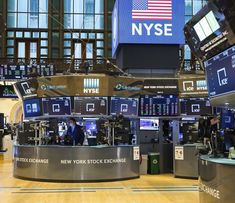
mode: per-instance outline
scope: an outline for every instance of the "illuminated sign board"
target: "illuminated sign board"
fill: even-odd
[[[98,79],[97,79],[88,78],[84,79],[84,84],[83,93],[90,94],[99,94],[100,80]]]
[[[179,82],[179,88],[180,96],[182,97],[199,96],[208,96],[207,82],[206,82],[205,78],[192,78],[190,79],[180,79]]]
[[[184,0],[161,0],[163,1],[155,0],[132,0],[128,1],[124,0],[117,0],[114,7],[113,11],[112,20],[112,42],[113,48],[112,52],[114,57],[119,44],[184,44],[184,35],[183,31],[184,23]]]

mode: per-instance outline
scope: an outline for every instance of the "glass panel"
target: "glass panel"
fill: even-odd
[[[23,33],[21,32],[16,32],[16,37],[18,38],[22,38],[23,37]]]
[[[39,0],[29,0],[29,12],[39,12]]]
[[[84,13],[87,14],[93,14],[94,13],[95,1],[93,0],[86,0],[85,2],[84,9]]]
[[[73,0],[64,0],[64,13],[73,13]]]
[[[71,41],[69,40],[65,40],[64,43],[65,48],[66,47],[70,47],[71,45]]]
[[[185,48],[184,51],[184,58],[186,59],[190,59],[191,58],[191,54],[190,49],[188,45],[185,45],[184,48]]]
[[[48,15],[46,14],[39,14],[39,28],[48,28]]]
[[[87,39],[87,33],[81,33],[81,38],[83,39]]]
[[[55,29],[59,29],[60,24],[59,23],[59,15],[55,15],[54,13],[52,20],[51,18],[52,22],[52,28]]]
[[[85,15],[84,18],[84,29],[93,29],[94,23],[94,16],[92,15]]]
[[[27,12],[28,5],[27,4],[27,0],[18,0],[18,12]]]
[[[37,43],[35,42],[30,42],[30,58],[37,58]]]
[[[16,14],[14,13],[8,13],[7,16],[7,27],[14,27],[12,28],[16,27]]]
[[[185,15],[192,15],[192,0],[185,0]]]
[[[103,14],[104,12],[104,0],[95,0],[95,13],[98,14]]]
[[[103,56],[104,54],[104,50],[102,49],[97,49],[96,53],[98,57],[99,56]]]
[[[55,48],[53,48],[52,51],[52,58],[59,58],[59,49]]]
[[[43,12],[47,13],[48,11],[48,0],[39,0],[39,12]],[[58,2],[60,2],[59,0]]]
[[[73,15],[71,14],[64,14],[64,28],[73,28]]]
[[[83,0],[75,0],[74,3],[74,13],[83,13]]]
[[[38,28],[38,13],[29,13],[28,17],[29,19],[29,28]]]
[[[21,58],[25,58],[25,42],[18,42],[18,56],[16,57]]]
[[[102,41],[97,41],[96,44],[97,48],[101,48],[99,47],[103,48],[104,46],[104,42]]]
[[[18,27],[21,28],[27,28],[27,14],[23,13],[18,13]]]
[[[43,46],[48,46],[48,40],[41,40],[41,41],[40,45]]]
[[[7,37],[14,37],[14,32],[7,32]]]
[[[30,38],[30,32],[24,32],[24,37],[26,38]]]
[[[99,39],[103,39],[104,38],[104,34],[102,33],[97,33],[97,37],[95,38]]]
[[[200,0],[194,0],[193,3],[193,15],[197,13],[202,7],[202,1]]]
[[[66,39],[70,39],[71,37],[71,33],[64,33],[64,38]]]
[[[41,48],[40,53],[42,55],[47,55],[48,53],[48,49],[46,48]]]
[[[89,33],[89,39],[95,39],[95,33]]]
[[[7,1],[8,3],[7,7],[8,11],[16,12],[17,8],[17,0],[9,0]]]
[[[76,15],[75,13],[74,18],[74,29],[82,29],[83,27],[83,15]]]
[[[82,55],[81,53],[82,53],[81,47],[81,43],[75,43],[75,46],[74,44],[75,47],[74,48],[75,52],[74,50],[74,55],[75,59],[81,59]]]
[[[7,46],[14,46],[14,40],[7,40]]]
[[[93,43],[87,43],[86,46],[86,58],[89,59],[93,59]]]
[[[64,55],[71,55],[71,49],[64,49]]]
[[[73,33],[72,36],[73,39],[78,39],[79,37],[79,33]]]
[[[52,46],[54,47],[58,47],[59,45],[59,33],[57,32],[53,32],[52,35]]]
[[[95,29],[104,29],[104,16],[102,15],[96,15],[95,18]]]
[[[39,32],[33,32],[33,38],[39,38]]]
[[[108,11],[111,12],[113,11],[113,7],[114,7],[115,0],[108,0]]]
[[[14,49],[12,48],[7,48],[7,55],[13,55],[14,51]]]
[[[48,38],[48,33],[46,32],[41,32],[41,38]]]

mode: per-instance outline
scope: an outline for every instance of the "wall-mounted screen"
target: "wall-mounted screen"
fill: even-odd
[[[140,130],[149,130],[158,131],[159,129],[159,119],[155,118],[147,118],[143,119],[140,119]]]
[[[74,112],[75,114],[84,115],[107,115],[107,110],[108,102],[107,97],[75,97],[74,100]]]
[[[185,99],[179,99],[180,103],[180,111],[181,115],[210,115],[212,112],[212,108],[208,99],[206,98],[189,98]]]
[[[53,97],[51,98],[42,98],[43,111],[43,115],[55,116],[58,115],[58,116],[61,115],[61,116],[66,115],[71,115],[71,101],[70,97]]]
[[[23,101],[24,117],[26,118],[30,117],[34,117],[41,116],[42,115],[41,100],[37,98],[38,99],[33,99],[25,100]]]
[[[178,115],[178,99],[176,96],[172,95],[167,95],[161,96],[163,95],[151,96],[147,95],[145,96],[141,96],[140,101],[140,116],[174,116]]]
[[[113,115],[117,115],[121,114],[125,116],[137,116],[138,114],[138,98],[125,98],[115,97],[111,97],[111,103],[110,114]]]

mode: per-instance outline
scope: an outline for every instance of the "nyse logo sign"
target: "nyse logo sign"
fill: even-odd
[[[84,84],[83,93],[90,94],[99,94],[99,91],[100,81],[101,80],[97,79],[87,78],[89,79],[84,79]]]
[[[172,20],[172,0],[165,0],[161,1],[157,0],[132,0],[132,20],[134,21],[136,20],[147,21],[151,20],[156,21],[163,21],[168,20],[166,21]],[[158,23],[132,23],[132,34],[133,36],[137,35],[141,36],[144,35],[151,36],[149,35],[162,36],[172,36],[172,24],[170,23],[164,23],[166,24]]]
[[[194,91],[194,81],[183,81],[183,90],[186,91]]]
[[[219,85],[219,86],[223,86],[228,84],[228,79],[226,71],[226,69],[224,68],[217,70],[217,74]]]

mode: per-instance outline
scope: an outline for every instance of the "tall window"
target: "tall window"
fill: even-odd
[[[8,10],[7,17],[7,27],[10,28],[48,28],[48,0],[8,0],[7,3],[7,12]]]
[[[64,0],[64,27],[67,29],[104,29],[104,0]]]

